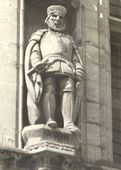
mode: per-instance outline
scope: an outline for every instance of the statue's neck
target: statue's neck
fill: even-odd
[[[51,28],[48,28],[48,31],[53,32],[62,33],[63,35],[63,31],[56,30]]]

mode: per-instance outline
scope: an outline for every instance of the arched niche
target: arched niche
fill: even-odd
[[[24,3],[24,49],[26,48],[28,41],[32,33],[39,29],[43,29],[47,28],[46,24],[44,22],[46,18],[47,14],[47,7],[51,5],[61,5],[65,6],[67,10],[66,21],[66,28],[65,33],[71,35],[73,34],[75,28],[75,24],[76,18],[75,20],[76,15],[76,11],[77,1],[65,0],[29,0],[25,0]],[[24,100],[23,109],[24,107],[23,116],[23,127],[29,124],[28,121],[27,113],[26,98],[26,94],[27,92],[25,83],[24,82],[24,87],[23,102]],[[62,126],[62,119],[61,114],[58,115],[60,115],[57,121],[60,127]],[[58,109],[57,107],[56,115],[59,113]],[[59,103],[59,101],[56,102]]]

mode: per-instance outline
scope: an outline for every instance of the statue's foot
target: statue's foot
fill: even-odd
[[[52,120],[48,120],[48,122],[46,124],[51,128],[57,128],[57,124],[56,121]]]
[[[68,129],[69,130],[74,134],[76,135],[75,137],[75,141],[76,140],[81,143],[82,142],[81,137],[81,130],[75,125],[73,124],[75,123],[71,122],[67,124],[64,128],[64,129]]]
[[[75,125],[74,124],[73,122],[69,123],[64,127],[64,129],[68,129],[72,132],[76,132],[80,133],[80,129]]]

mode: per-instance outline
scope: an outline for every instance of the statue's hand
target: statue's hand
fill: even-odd
[[[80,96],[81,97],[82,96],[83,88],[83,83],[81,81],[77,81],[76,84],[76,94],[75,92],[76,96]]]
[[[77,81],[76,85],[76,89],[78,89],[78,90],[82,88],[82,82],[81,81]]]
[[[76,78],[78,82],[81,82],[83,77],[82,72],[80,71],[76,71]]]
[[[38,72],[42,72],[45,68],[45,63],[44,63],[40,61],[41,62],[37,62],[34,66],[34,70],[36,70]]]
[[[81,82],[82,81],[82,77],[81,76],[76,74],[76,78],[78,82]]]
[[[81,80],[85,77],[85,73],[83,69],[77,68],[75,74],[77,81],[83,81]]]

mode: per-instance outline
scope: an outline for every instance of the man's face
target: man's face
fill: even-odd
[[[48,27],[54,30],[59,31],[63,31],[65,29],[65,25],[64,18],[62,15],[56,12],[54,13],[52,13],[49,18],[47,22]]]

